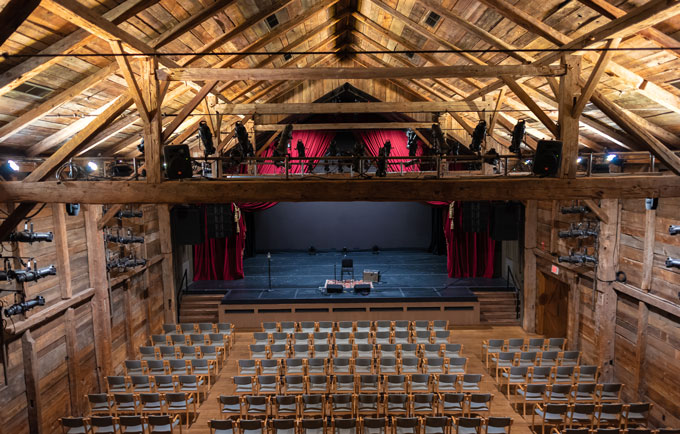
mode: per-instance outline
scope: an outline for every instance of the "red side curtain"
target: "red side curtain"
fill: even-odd
[[[243,265],[243,250],[245,246],[246,227],[242,214],[239,220],[238,225],[234,227],[234,232],[231,237],[223,238],[208,238],[207,233],[207,214],[203,205],[202,210],[205,230],[204,235],[205,239],[204,243],[194,246],[194,281],[205,280],[234,280],[244,278]],[[232,203],[232,211],[236,210]]]
[[[455,202],[453,206],[453,218],[449,214],[449,208],[445,208],[444,229],[445,236],[447,243],[447,269],[449,277],[484,277],[489,278],[493,277],[494,265],[495,241],[491,238],[488,224],[485,232],[476,233],[463,231],[462,223],[463,219],[461,202]],[[453,229],[450,225],[453,219]]]
[[[355,132],[355,136],[364,142],[366,146],[367,154],[374,156],[378,156],[379,149],[389,140],[392,146],[390,156],[409,156],[408,146],[407,148],[408,139],[404,130],[359,130]],[[390,161],[388,164],[388,172],[401,172],[401,164],[397,161]],[[404,171],[408,172],[417,170],[417,166],[413,165],[404,167]],[[418,140],[418,148],[416,154],[418,156],[422,155],[422,141]],[[401,160],[405,163],[409,160]]]

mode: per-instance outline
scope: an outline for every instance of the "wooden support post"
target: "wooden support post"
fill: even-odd
[[[495,104],[495,108],[491,118],[491,120],[488,126],[488,135],[493,136],[493,132],[497,121],[499,111],[501,108],[504,100],[505,94],[505,88],[500,88],[498,96]]]
[[[651,288],[652,280],[654,256],[655,234],[656,212],[655,208],[650,210],[646,210],[645,217],[645,229],[643,249],[643,262],[641,284],[640,289],[646,292],[649,292]]]
[[[646,360],[647,334],[647,329],[649,313],[649,306],[644,302],[639,300],[638,309],[637,331],[635,349],[634,380],[632,387],[631,394],[628,399],[631,401],[644,401],[643,397],[647,394],[642,380],[644,376]]]
[[[581,60],[580,56],[569,55],[562,58],[562,63],[566,70],[566,74],[560,78],[559,117],[559,138],[562,142],[562,160],[560,168],[560,176],[564,178],[575,178],[577,170],[577,161],[579,138],[579,124],[580,112],[573,114],[574,106],[576,102],[576,95],[579,89],[578,82],[580,74],[580,70]]]
[[[63,204],[54,203],[52,206],[52,215],[54,230],[54,239],[56,250],[58,275],[60,283],[60,291],[62,300],[71,298],[72,294],[70,259],[68,247],[68,243],[65,219],[65,208]]]
[[[75,315],[75,310],[70,306],[63,315],[66,343],[66,353],[68,373],[69,389],[71,409],[71,415],[75,416],[79,416],[83,414],[83,410],[81,406],[80,378],[78,373],[80,363],[77,348],[77,325]]]
[[[127,354],[129,359],[134,359],[136,355],[136,351],[134,343],[133,316],[133,304],[132,300],[131,289],[129,285],[129,281],[123,283],[122,287],[124,299],[125,323],[126,346]]]
[[[535,331],[536,315],[536,257],[534,253],[534,248],[536,247],[537,225],[537,201],[528,199],[525,210],[524,245],[523,296],[523,327],[526,332],[532,333]]]
[[[581,290],[578,282],[578,278],[571,279],[569,291],[568,308],[567,344],[569,349],[574,351],[578,350],[578,346],[580,322],[580,296]]]
[[[103,234],[97,227],[97,222],[101,215],[101,205],[87,205],[85,212],[85,224],[90,282],[90,286],[94,289],[95,293],[91,304],[92,308],[94,339],[99,383],[101,392],[105,390],[104,378],[110,374],[112,369],[111,327],[110,301],[106,265],[105,248]]]
[[[598,292],[598,297],[595,314],[597,345],[597,359],[602,369],[602,381],[613,381],[613,369],[617,298],[614,286],[618,261],[618,237],[620,226],[620,202],[616,199],[603,199],[600,208],[607,213],[609,222],[600,224],[597,255],[598,261],[595,284]]]
[[[559,201],[553,200],[551,208],[551,218],[550,222],[551,224],[550,228],[549,251],[551,254],[555,254],[557,250],[557,246],[558,232],[556,223],[558,215],[560,211],[560,205]]]
[[[32,434],[39,434],[43,432],[42,425],[42,397],[40,391],[39,378],[39,362],[37,354],[35,340],[32,338],[30,330],[26,330],[23,334],[21,339],[22,343],[23,363],[27,405],[29,432]]]
[[[157,57],[148,57],[142,61],[141,76],[141,92],[145,105],[149,112],[148,117],[150,122],[144,124],[143,132],[144,136],[147,179],[147,183],[160,183],[162,180],[161,168],[162,152],[162,131],[160,103],[160,84],[156,74],[158,63]]]
[[[163,257],[162,264],[163,296],[164,316],[166,323],[173,323],[177,321],[177,308],[176,303],[175,276],[173,270],[172,233],[171,234],[170,211],[168,205],[158,205],[159,237],[160,241],[161,253]]]

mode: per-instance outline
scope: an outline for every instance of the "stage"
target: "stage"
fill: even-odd
[[[453,324],[479,324],[479,303],[473,291],[484,290],[505,289],[506,283],[501,279],[465,278],[461,279],[449,278],[446,271],[446,257],[420,251],[383,251],[376,255],[371,252],[349,252],[346,257],[340,252],[326,252],[313,255],[297,252],[272,253],[271,266],[271,291],[266,253],[244,260],[245,279],[233,281],[199,281],[189,284],[189,293],[225,293],[219,308],[220,321],[234,323],[239,329],[257,329],[262,321],[305,320],[419,319],[447,319]],[[362,280],[364,270],[379,270],[381,282],[374,283],[370,294],[362,295],[349,290],[336,294],[327,294],[323,288],[325,281],[334,278],[334,264],[336,277],[340,279],[340,264],[343,257],[354,259],[354,279]],[[352,279],[346,273],[344,279]]]

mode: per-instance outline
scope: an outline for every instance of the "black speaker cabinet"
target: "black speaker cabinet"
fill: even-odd
[[[363,295],[367,295],[370,293],[371,289],[371,285],[367,283],[362,283],[360,284],[355,284],[354,289],[355,293],[361,294]]]
[[[483,232],[487,230],[489,217],[489,202],[471,202],[467,201],[462,203],[462,227],[464,232]]]
[[[187,145],[170,145],[163,148],[164,156],[166,167],[166,177],[169,179],[191,178],[193,174],[192,171],[192,165],[189,148]]]
[[[491,231],[491,238],[497,241],[512,240],[518,240],[520,231],[521,221],[521,216],[522,208],[520,203],[516,202],[499,202],[493,204],[493,209]]]
[[[230,204],[210,204],[206,206],[206,220],[207,238],[224,238],[231,237],[233,233],[234,219]]]
[[[343,291],[343,285],[339,284],[327,284],[326,288],[326,292],[329,294],[334,293],[342,293]]]
[[[537,144],[537,148],[533,166],[533,173],[543,177],[557,175],[560,167],[562,154],[562,141],[544,140],[540,140]]]
[[[204,231],[202,215],[200,208],[196,207],[180,206],[175,206],[171,211],[171,222],[172,236],[176,243],[183,245],[191,245],[204,243]]]

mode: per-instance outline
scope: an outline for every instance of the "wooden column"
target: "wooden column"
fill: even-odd
[[[145,148],[145,163],[148,183],[160,183],[162,179],[161,163],[162,159],[162,131],[160,103],[160,85],[156,73],[158,62],[156,57],[147,57],[141,61],[141,94],[148,112],[149,123],[144,125],[143,129]]]
[[[650,210],[646,210],[645,215],[645,229],[643,249],[643,263],[641,283],[641,289],[647,293],[651,288],[654,257],[655,231],[656,213],[655,209]]]
[[[565,55],[562,59],[562,65],[566,67],[566,74],[560,77],[559,98],[559,138],[563,142],[562,149],[562,160],[560,170],[560,176],[564,178],[576,178],[579,133],[579,123],[580,113],[572,113],[577,100],[577,95],[580,91],[578,83],[580,74],[581,56]]]
[[[535,331],[536,307],[536,257],[534,251],[536,246],[537,216],[537,201],[533,200],[529,200],[526,204],[525,213],[524,242],[523,298],[523,327],[525,331],[532,333]]]
[[[598,293],[598,299],[595,312],[598,360],[602,368],[602,381],[609,381],[613,380],[613,369],[617,300],[617,296],[613,286],[618,266],[618,244],[620,205],[618,199],[602,199],[600,207],[608,216],[608,223],[601,223],[598,244],[598,262],[595,282]]]
[[[581,293],[578,276],[574,276],[576,277],[570,280],[568,307],[568,318],[567,337],[568,341],[567,343],[569,350],[573,351],[578,350],[579,331],[580,321],[580,293]]]
[[[83,414],[83,410],[81,406],[80,378],[79,373],[79,367],[80,363],[77,350],[77,326],[74,309],[71,307],[66,310],[64,317],[64,323],[66,343],[67,361],[70,401],[71,407],[71,415],[75,416],[79,416]]]
[[[133,316],[132,293],[131,295],[130,281],[128,280],[121,285],[124,299],[125,323],[126,347],[127,354],[129,359],[134,359],[136,355],[136,351],[134,343]]]
[[[649,313],[649,306],[644,302],[639,300],[638,311],[637,333],[635,351],[634,380],[629,400],[643,401],[646,394],[646,391],[642,380],[644,376],[646,361],[647,333],[647,329]]]
[[[22,343],[23,362],[27,404],[29,431],[32,434],[39,434],[43,432],[42,427],[42,402],[40,390],[39,379],[38,360],[35,340],[32,338],[30,329],[24,332],[21,339]]]
[[[93,323],[94,339],[100,390],[105,391],[104,378],[110,374],[112,369],[111,326],[110,301],[106,265],[105,248],[103,234],[97,227],[97,223],[102,215],[101,205],[87,205],[85,212],[85,224],[88,253],[88,259],[90,286],[96,291],[91,304]]]
[[[551,222],[550,231],[549,248],[549,252],[554,255],[557,253],[558,241],[558,233],[556,221],[560,211],[560,205],[559,201],[551,201],[551,217],[550,224]]]
[[[163,300],[165,323],[173,323],[177,321],[177,315],[175,281],[173,269],[172,235],[171,230],[169,205],[158,205],[159,235],[162,259]]]
[[[71,273],[65,217],[66,214],[64,204],[58,203],[52,204],[52,215],[54,230],[54,241],[56,249],[58,277],[59,275],[61,299],[66,299],[71,298],[72,294]]]

